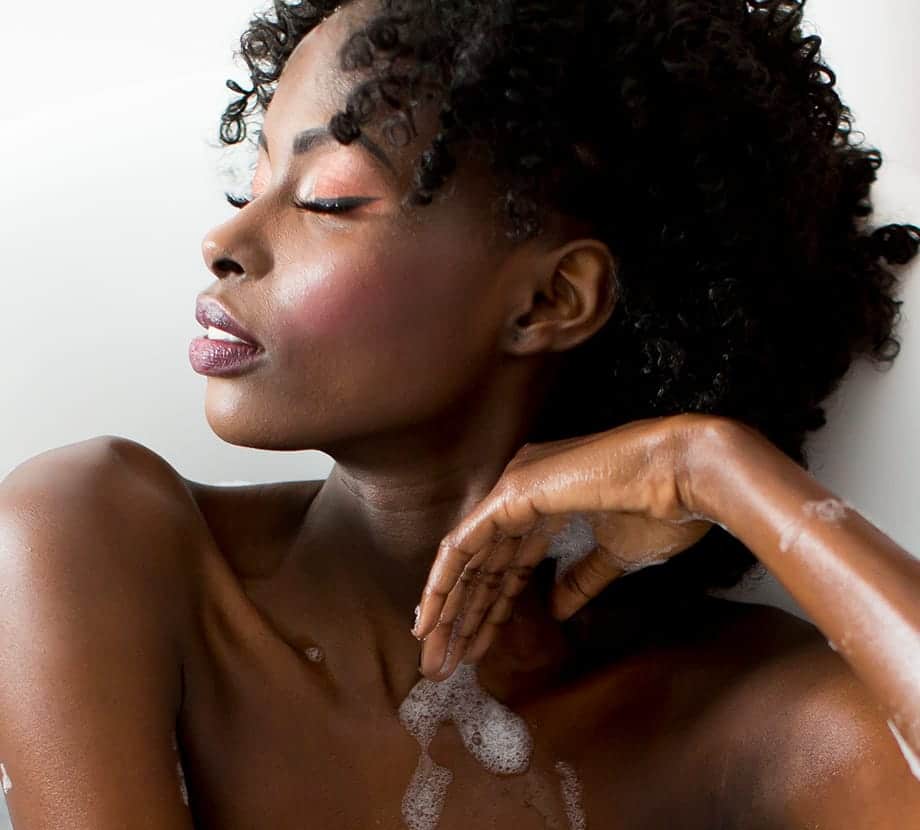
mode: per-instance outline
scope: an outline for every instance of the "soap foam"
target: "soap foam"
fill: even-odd
[[[399,708],[399,721],[419,743],[421,750],[419,762],[402,802],[402,816],[410,830],[433,830],[439,819],[452,773],[434,762],[428,753],[429,746],[442,723],[453,722],[467,750],[489,772],[496,775],[521,773],[528,768],[534,745],[525,721],[483,690],[478,682],[478,674],[474,665],[461,663],[450,677],[442,681],[434,681],[424,678],[417,682]]]
[[[187,789],[184,771],[181,762],[180,758],[176,764],[180,795],[185,805],[188,806],[189,802]],[[179,750],[176,732],[172,731],[172,747],[177,756],[179,755]]]
[[[780,550],[785,553],[790,550],[797,541],[805,526],[806,519],[816,517],[826,523],[839,523],[847,514],[848,508],[855,509],[849,502],[831,498],[823,500],[804,501],[801,507],[804,518],[793,521],[782,531],[779,543]]]
[[[450,770],[437,764],[425,751],[421,756],[408,788],[403,798],[401,810],[403,818],[409,830],[433,830],[437,825],[442,812],[449,785],[454,777]]]
[[[731,532],[727,526],[713,518],[696,512],[691,512],[685,517],[680,519],[672,520],[671,524],[686,524],[695,521],[704,521],[718,526],[730,534]]]
[[[582,802],[583,791],[582,786],[572,765],[564,761],[556,761],[555,768],[560,777],[562,794],[570,830],[586,830],[586,818]]]
[[[568,570],[598,547],[598,542],[588,513],[573,513],[569,524],[553,536],[545,557],[556,560],[555,582],[559,582]],[[613,551],[607,551],[605,556],[614,560],[618,569],[626,573],[642,570],[651,566],[662,565],[669,561],[670,555],[680,544],[676,542],[661,548],[648,548],[641,559],[627,560],[619,559]]]
[[[920,758],[907,743],[893,722],[890,718],[887,723],[897,742],[901,751],[907,762],[911,772],[916,779],[920,780]]]
[[[571,521],[564,529],[553,536],[545,557],[556,560],[555,582],[559,582],[568,570],[598,546],[591,522],[584,513],[574,513]]]
[[[12,787],[12,782],[7,772],[3,763],[0,763],[0,773],[2,773],[2,785],[4,796],[8,793]]]
[[[826,522],[838,522],[847,515],[847,506],[853,506],[834,498],[829,498],[822,501],[808,501],[803,504],[802,509],[806,516],[816,516],[820,519]]]
[[[320,647],[315,646],[304,649],[304,653],[310,661],[316,663],[324,661],[324,652]]]

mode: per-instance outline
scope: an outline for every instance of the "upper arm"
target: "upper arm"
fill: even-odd
[[[843,659],[825,647],[825,653],[816,655],[816,659],[828,667],[826,675],[806,693],[789,714],[789,739],[782,754],[784,768],[778,780],[782,816],[778,826],[794,828],[835,827],[870,828],[920,828],[920,779],[914,776],[889,725],[887,713],[855,675]]]
[[[106,437],[45,452],[15,469],[0,484],[0,726],[0,760],[7,803],[16,830],[114,830],[128,827],[155,830],[188,830],[194,826],[183,791],[174,731],[182,696],[181,633],[186,594],[177,584],[176,551],[191,540],[182,522],[169,520],[176,515],[174,496],[136,466],[123,464],[116,444]]]

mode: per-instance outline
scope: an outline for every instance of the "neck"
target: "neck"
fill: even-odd
[[[329,449],[337,463],[303,515],[291,556],[301,559],[308,572],[322,570],[325,583],[350,585],[350,592],[360,597],[366,622],[377,642],[397,636],[417,651],[409,629],[440,542],[491,491],[509,461],[525,441],[538,402],[530,400],[513,418],[511,403],[516,397],[506,387],[504,395],[481,396],[478,407],[462,406],[459,416],[373,440],[366,439]],[[529,586],[515,604],[515,615],[505,628],[503,652],[506,669],[525,675],[529,666],[545,674],[549,656],[557,652],[563,636],[543,601],[536,601],[536,586]],[[324,561],[310,564],[310,551],[324,551]]]
[[[389,593],[399,612],[409,616],[417,603],[441,540],[489,494],[510,460],[525,442],[546,390],[520,369],[517,373],[505,374],[488,389],[477,388],[455,403],[450,412],[435,419],[384,432],[355,437],[322,447],[337,463],[305,512],[298,535],[297,549],[306,553],[317,540],[362,552],[363,566],[373,572],[378,586]]]

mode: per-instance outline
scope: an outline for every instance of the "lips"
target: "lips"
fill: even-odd
[[[235,319],[223,304],[213,297],[205,295],[198,296],[196,308],[196,321],[206,329],[212,326],[235,336],[255,347],[261,349],[263,348],[256,338]]]

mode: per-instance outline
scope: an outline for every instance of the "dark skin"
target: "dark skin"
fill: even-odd
[[[294,158],[290,145],[299,131],[326,124],[350,81],[336,70],[335,52],[361,7],[341,9],[304,40],[290,59],[266,117],[252,204],[207,235],[203,248],[216,293],[266,348],[265,360],[248,375],[208,379],[206,413],[213,430],[230,444],[282,450],[322,449],[337,461],[328,480],[221,489],[184,479],[156,453],[125,439],[99,438],[42,454],[16,469],[0,486],[0,528],[6,613],[0,753],[13,784],[7,796],[17,830],[148,828],[402,828],[401,802],[418,760],[420,747],[397,719],[397,708],[423,675],[439,677],[446,625],[421,646],[408,630],[421,595],[446,599],[483,541],[470,542],[500,499],[558,355],[595,334],[614,308],[608,279],[615,261],[604,244],[558,217],[541,238],[513,247],[498,235],[488,206],[495,184],[472,152],[433,205],[410,212],[399,205],[410,182],[410,164],[434,130],[421,112],[414,141],[399,150],[384,144],[392,169],[357,145],[329,144]],[[826,646],[843,616],[821,610],[849,603],[871,622],[870,607],[773,554],[783,520],[758,505],[825,496],[811,477],[797,478],[756,438],[687,417],[595,439],[581,459],[545,447],[554,475],[585,481],[597,462],[633,448],[658,475],[636,478],[636,493],[657,495],[631,514],[631,556],[685,549],[719,520],[738,532],[826,630],[772,608],[707,599],[697,615],[609,664],[578,673],[557,620],[624,571],[589,565],[553,596],[552,570],[538,570],[515,585],[513,600],[476,655],[479,684],[525,720],[535,743],[525,774],[494,776],[472,759],[451,725],[443,725],[429,748],[434,760],[454,773],[438,828],[568,828],[555,763],[568,761],[578,774],[588,827],[773,828],[907,826],[920,791],[885,726],[885,717],[915,715],[905,694],[896,713],[876,698],[898,689],[896,670],[872,672],[869,639],[842,657]],[[342,217],[307,213],[289,203],[292,198],[374,197]],[[893,597],[909,569],[875,536],[883,578],[877,595]],[[823,549],[865,551],[866,530],[838,529]],[[531,498],[553,478],[531,466],[514,491]],[[612,477],[595,490],[597,512],[621,512]],[[185,771],[188,805],[177,778],[174,730]],[[428,604],[419,623],[431,629],[443,609]],[[542,505],[550,518],[572,510],[557,498]],[[530,528],[524,520],[507,533],[522,539]],[[740,484],[760,499],[736,500]]]

